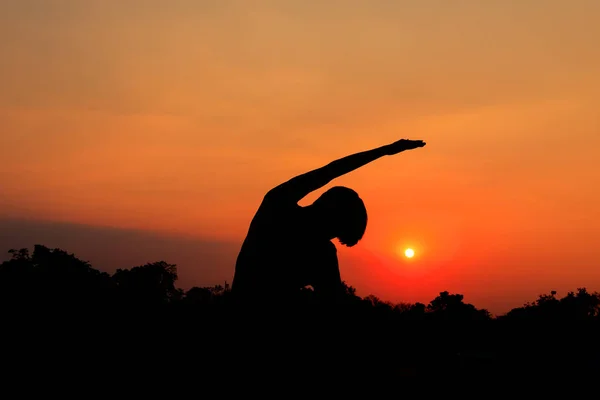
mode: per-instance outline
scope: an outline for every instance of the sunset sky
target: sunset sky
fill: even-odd
[[[360,295],[374,294],[389,301],[428,302],[443,290],[465,294],[465,301],[499,314],[555,289],[562,295],[581,286],[600,291],[600,2],[596,0],[322,0],[1,0],[0,13],[0,259],[8,258],[7,249],[38,244],[67,249],[106,272],[162,259],[179,265],[181,287],[232,282],[235,258],[250,222],[265,192],[281,182],[340,157],[407,137],[427,141],[427,147],[382,159],[332,183],[355,188],[368,206],[369,224],[364,239],[352,250],[338,245],[342,278],[357,288]],[[409,246],[417,253],[410,261],[401,254]],[[316,199],[321,190],[302,201],[303,206]]]

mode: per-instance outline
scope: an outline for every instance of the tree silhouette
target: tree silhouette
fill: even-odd
[[[485,320],[491,318],[489,313],[486,309],[479,310],[471,304],[467,304],[463,302],[464,296],[460,294],[451,294],[446,291],[442,292],[434,299],[430,303],[427,307],[427,311],[442,319],[457,321],[474,320]]]
[[[8,251],[13,257],[0,265],[0,285],[3,300],[17,301],[22,305],[34,306],[41,308],[59,307],[63,309],[68,308],[84,308],[101,304],[106,300],[105,296],[109,294],[111,287],[110,276],[106,273],[93,269],[90,264],[60,249],[50,249],[41,245],[35,245],[31,257],[27,249]]]
[[[271,293],[263,297],[269,300],[264,312],[230,301],[230,287],[228,283],[183,290],[177,287],[177,266],[164,261],[151,262],[128,269],[118,269],[113,275],[94,269],[89,263],[64,250],[35,245],[32,253],[27,249],[9,250],[10,259],[0,264],[0,309],[5,322],[10,315],[38,322],[34,332],[40,332],[39,344],[49,340],[40,329],[57,329],[63,325],[61,352],[70,346],[98,357],[104,352],[117,359],[137,357],[150,365],[185,365],[172,361],[176,354],[185,354],[189,360],[211,360],[206,362],[195,361],[193,368],[206,374],[211,370],[261,374],[295,370],[330,372],[334,370],[345,376],[362,378],[373,376],[380,380],[394,379],[407,374],[432,377],[459,374],[504,376],[508,370],[525,374],[540,363],[551,365],[556,374],[561,364],[581,374],[600,369],[600,294],[582,287],[561,297],[553,291],[497,317],[466,302],[463,295],[444,291],[427,303],[392,303],[373,295],[359,296],[355,288],[343,281],[344,296],[338,304],[323,306],[310,286],[300,291],[297,298],[282,300]],[[250,361],[261,360],[274,366],[266,372]],[[80,334],[83,320],[95,323],[86,335]],[[8,331],[17,332],[20,325],[13,323]]]
[[[112,278],[117,288],[117,292],[120,298],[125,302],[132,305],[145,306],[149,306],[164,305],[181,299],[183,295],[181,290],[176,288],[175,283],[178,278],[177,274],[176,265],[168,263],[164,261],[160,261],[135,267],[129,270],[123,269],[119,269],[113,274]]]

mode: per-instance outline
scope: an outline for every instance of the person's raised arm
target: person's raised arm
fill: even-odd
[[[297,202],[310,193],[326,185],[334,179],[353,171],[375,160],[388,155],[394,155],[403,151],[414,149],[425,146],[425,142],[421,140],[413,140],[403,139],[393,143],[369,150],[350,155],[332,162],[324,166],[319,168],[295,177],[271,190],[267,195],[275,195],[283,197],[291,201]]]

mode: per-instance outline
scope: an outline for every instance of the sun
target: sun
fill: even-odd
[[[405,249],[404,253],[407,258],[411,258],[414,257],[415,253],[413,249],[409,248],[408,248],[406,249]]]

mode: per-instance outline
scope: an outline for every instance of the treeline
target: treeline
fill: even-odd
[[[48,332],[65,331],[64,327],[70,326],[71,343],[83,340],[89,345],[92,336],[116,344],[130,352],[143,351],[150,340],[168,348],[167,354],[201,354],[214,360],[227,360],[228,365],[247,365],[252,360],[276,357],[278,361],[267,361],[281,366],[284,360],[300,360],[293,365],[310,363],[311,368],[331,368],[332,363],[348,372],[356,368],[358,360],[376,365],[393,375],[408,371],[430,374],[432,369],[443,368],[439,373],[450,374],[468,370],[472,373],[496,373],[523,370],[544,362],[556,369],[559,362],[573,369],[596,370],[600,361],[600,294],[580,288],[561,297],[555,292],[541,295],[535,300],[498,317],[465,302],[463,295],[442,292],[427,304],[394,304],[373,296],[359,297],[352,286],[346,284],[346,299],[336,307],[325,307],[317,303],[310,289],[302,290],[295,304],[279,304],[275,297],[267,311],[233,307],[228,284],[211,287],[195,287],[185,291],[177,287],[177,265],[161,261],[115,271],[112,275],[95,269],[88,263],[63,250],[36,245],[31,254],[28,249],[10,250],[11,258],[0,265],[0,309],[5,320],[22,320]],[[138,338],[126,343],[116,337]]]

